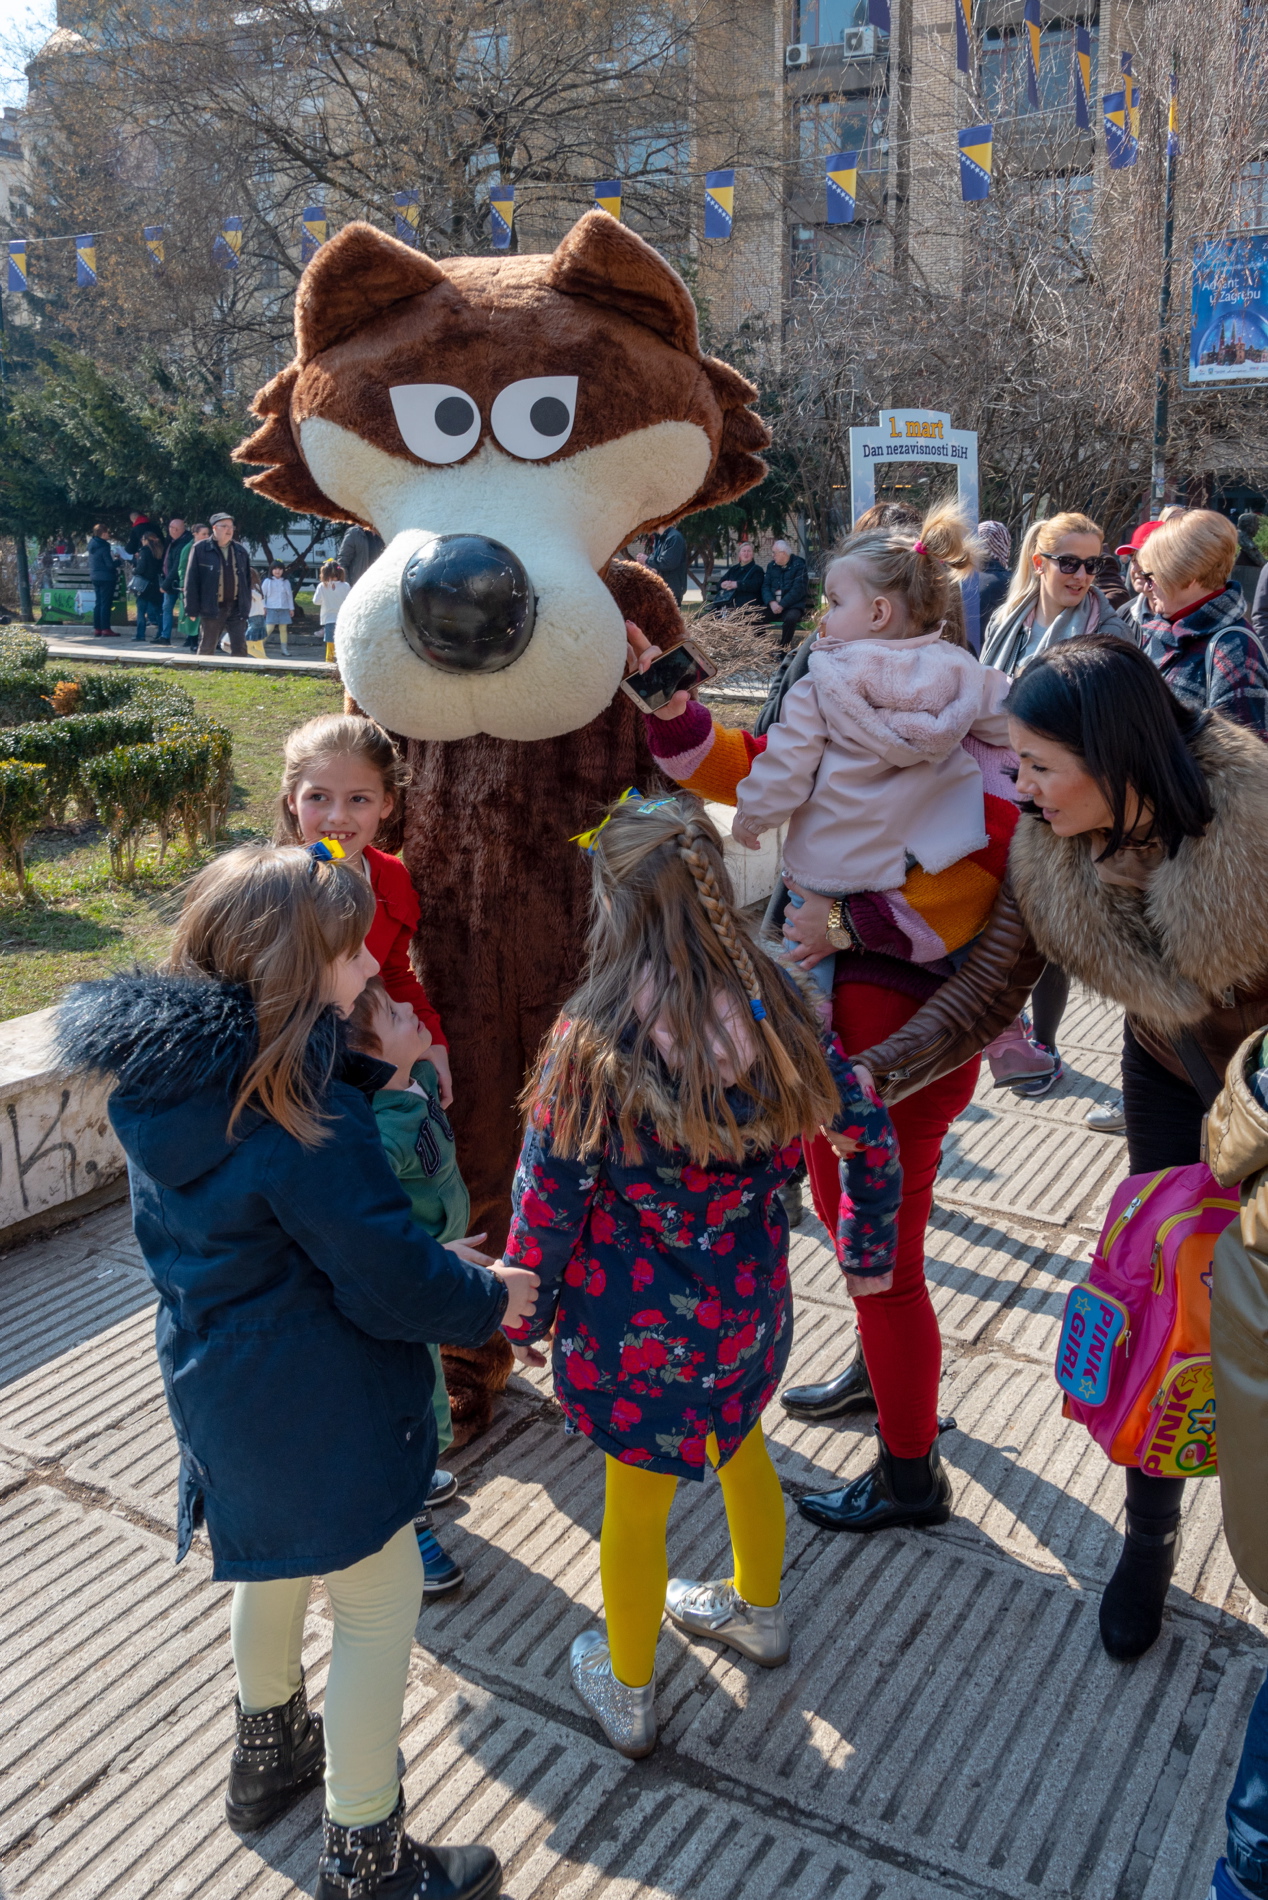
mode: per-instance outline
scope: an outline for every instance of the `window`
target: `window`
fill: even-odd
[[[825,157],[840,152],[858,151],[860,170],[885,170],[887,151],[888,100],[883,96],[855,94],[838,100],[806,102],[801,106],[799,132],[800,154],[803,165],[816,170]]]
[[[1233,185],[1231,228],[1235,230],[1250,231],[1268,228],[1268,156],[1260,156],[1245,165]]]
[[[462,70],[492,76],[505,72],[509,63],[510,40],[507,34],[493,30],[471,32],[461,63]]]
[[[986,113],[992,120],[1030,112],[1026,83],[1028,53],[1025,29],[1021,26],[987,29],[981,41],[980,82]],[[1064,110],[1073,114],[1076,97],[1076,58],[1075,23],[1046,25],[1041,33],[1039,103],[1041,110]],[[1092,119],[1095,126],[1098,118],[1098,33],[1095,25],[1090,26]]]
[[[793,226],[792,231],[792,274],[794,291],[815,289],[825,292],[844,291],[856,285],[867,266],[873,240],[870,226],[861,223],[847,226]]]
[[[490,184],[500,176],[500,163],[496,147],[490,145],[482,148],[468,158],[465,168],[467,179],[472,188],[474,202],[478,205],[488,200]]]
[[[639,178],[660,174],[677,175],[687,170],[689,163],[689,128],[681,124],[670,124],[636,129],[616,144],[617,170],[622,178]]]
[[[801,0],[797,12],[798,21],[797,34],[799,40],[812,45],[841,45],[846,28],[868,25],[868,0]]]

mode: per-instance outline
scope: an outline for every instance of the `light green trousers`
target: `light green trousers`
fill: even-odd
[[[323,1580],[333,1610],[334,1634],[323,1709],[326,1751],[326,1807],[331,1819],[343,1826],[369,1825],[387,1817],[395,1807],[399,1790],[396,1762],[411,1645],[421,1606],[423,1569],[413,1525],[408,1523],[376,1554]],[[231,1615],[231,1635],[239,1697],[244,1713],[256,1713],[285,1704],[300,1686],[303,1635],[311,1578],[236,1584]]]

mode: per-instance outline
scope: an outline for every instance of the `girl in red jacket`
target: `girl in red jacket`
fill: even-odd
[[[437,1072],[442,1107],[449,1107],[453,1094],[448,1049],[440,1021],[410,964],[409,947],[419,922],[420,905],[407,869],[397,857],[375,848],[372,841],[393,812],[406,781],[406,765],[385,730],[361,715],[326,715],[309,720],[286,738],[275,843],[338,841],[348,865],[365,873],[376,897],[376,916],[365,945],[379,965],[383,983],[394,1001],[409,1003],[434,1040],[429,1057]]]

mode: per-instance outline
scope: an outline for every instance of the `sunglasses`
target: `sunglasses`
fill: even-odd
[[[1090,559],[1083,559],[1067,554],[1057,555],[1040,552],[1040,558],[1055,562],[1060,572],[1067,577],[1073,577],[1083,568],[1088,575],[1094,577],[1097,571],[1101,557],[1094,557]]]

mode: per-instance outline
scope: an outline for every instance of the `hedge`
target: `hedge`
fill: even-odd
[[[152,741],[156,736],[154,719],[147,711],[123,711],[81,714],[11,729],[4,736],[2,749],[13,758],[46,767],[45,787],[49,819],[55,823],[64,822],[67,801],[75,796],[82,817],[90,818],[93,814],[83,775],[85,762],[113,748]]]
[[[32,889],[25,862],[25,844],[46,816],[47,798],[44,767],[12,759],[0,758],[0,859],[11,873],[24,897],[31,896]]]
[[[212,766],[212,746],[207,734],[193,729],[166,735],[152,744],[121,745],[84,763],[83,778],[108,832],[112,869],[122,880],[135,875],[137,851],[146,830],[159,829],[161,863],[176,824],[186,824],[186,812],[206,809]]]
[[[54,719],[54,710],[50,697],[54,683],[38,671],[4,664],[0,655],[0,727],[24,724],[33,721]]]
[[[0,669],[13,670],[42,671],[46,665],[49,651],[47,644],[40,636],[21,627],[0,628]]]

